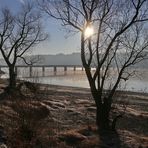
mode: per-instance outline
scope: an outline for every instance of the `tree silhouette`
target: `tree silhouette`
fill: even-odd
[[[39,7],[50,16],[62,22],[62,25],[69,30],[72,28],[74,29],[70,31],[75,31],[80,32],[81,36],[81,55],[82,63],[85,69],[86,74],[89,82],[91,92],[95,102],[97,110],[96,111],[96,122],[97,126],[101,129],[108,129],[111,127],[110,114],[113,98],[116,91],[121,81],[126,81],[133,73],[132,69],[130,72],[130,67],[138,63],[146,58],[148,43],[147,37],[148,37],[147,27],[148,27],[147,21],[148,21],[148,0],[119,0],[121,1],[113,0],[71,0],[38,0]],[[93,35],[85,36],[85,32],[88,27],[92,27],[94,31]],[[91,70],[92,67],[96,67],[94,71]],[[115,121],[112,122],[115,124]]]
[[[21,12],[19,12],[15,15],[8,9],[6,8],[1,10],[0,29],[0,50],[3,57],[5,61],[9,68],[9,84],[8,88],[9,92],[13,91],[16,87],[16,76],[15,67],[18,59],[21,58],[26,64],[30,64],[32,63],[28,63],[24,56],[26,52],[30,50],[30,48],[34,46],[42,41],[44,41],[47,37],[42,30],[42,26],[40,21],[41,19],[41,15],[35,10],[34,6],[28,3],[28,4],[22,6]]]

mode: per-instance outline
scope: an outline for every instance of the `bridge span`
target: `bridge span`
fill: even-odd
[[[29,76],[32,77],[33,75],[32,76],[33,72],[32,69],[35,68],[41,68],[42,70],[42,76],[45,76],[45,69],[48,68],[53,68],[53,71],[56,72],[58,68],[63,68],[65,72],[69,69],[67,68],[73,68],[74,71],[76,71],[76,68],[81,68],[83,72],[83,66],[81,65],[17,65],[16,64],[15,69],[16,75],[19,68],[29,68]],[[8,66],[6,65],[0,65],[0,70],[3,68],[8,68]]]

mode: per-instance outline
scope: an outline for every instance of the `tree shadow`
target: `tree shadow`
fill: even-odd
[[[122,141],[118,132],[116,131],[108,131],[102,130],[104,131],[100,130],[99,133],[100,140],[102,144],[101,144],[100,148],[122,148],[122,147],[126,148],[130,148],[129,146],[124,143],[124,141]]]
[[[136,115],[138,116],[131,114],[129,114],[125,116],[119,121],[118,125],[118,129],[119,128],[123,130],[125,129],[135,134],[144,135],[146,136],[148,133],[148,127],[147,125],[148,121],[148,117],[144,115]]]

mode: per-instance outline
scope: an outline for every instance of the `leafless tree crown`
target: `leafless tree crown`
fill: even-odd
[[[128,67],[135,64],[139,62],[145,58],[147,53],[148,41],[147,39],[148,35],[147,29],[148,25],[147,23],[148,19],[148,0],[92,0],[57,0],[38,0],[39,5],[41,9],[45,11],[48,15],[58,20],[60,20],[65,27],[71,29],[81,32],[81,54],[83,66],[87,69],[92,68],[90,67],[95,65],[96,69],[94,73],[88,70],[86,73],[91,86],[92,81],[97,81],[95,88],[100,92],[104,89],[106,81],[108,81],[111,67],[116,67],[118,72],[118,76],[114,80],[113,84],[110,86],[113,91],[112,92],[116,89],[121,79],[126,80],[132,74],[128,72]],[[87,26],[92,25],[94,29],[94,33],[91,37],[87,38],[85,37],[84,32]],[[109,94],[112,95],[113,93]]]
[[[24,6],[22,6],[22,8],[21,12],[20,12],[15,15],[13,15],[11,11],[9,9],[5,8],[1,11],[0,16],[1,14],[0,25],[0,49],[1,53],[5,60],[8,65],[15,64],[18,58],[22,58],[25,62],[24,54],[28,51],[31,49],[30,48],[34,46],[40,42],[45,40],[47,37],[43,31],[42,29],[41,18],[41,14],[34,10],[36,9],[31,4],[27,4]]]

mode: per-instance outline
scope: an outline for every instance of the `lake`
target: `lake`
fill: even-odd
[[[87,88],[89,88],[89,86],[85,73],[81,68],[77,68],[75,72],[72,68],[68,68],[67,72],[66,70],[65,72],[63,68],[58,68],[56,73],[53,70],[53,68],[46,68],[44,77],[42,74],[41,68],[34,68],[33,71],[33,76],[35,77],[31,78],[29,76],[29,72],[28,68],[20,68],[18,71],[19,78],[25,80],[37,83],[48,84],[56,85],[69,86]],[[125,90],[141,92],[148,92],[148,71],[143,69],[144,70],[137,70],[137,72],[135,76],[130,78],[127,82],[123,81],[122,82],[119,89],[121,90]],[[6,72],[6,75],[3,75],[2,78],[7,77],[8,77],[8,71],[6,67],[5,69],[1,69]],[[114,75],[113,73],[112,75]]]

